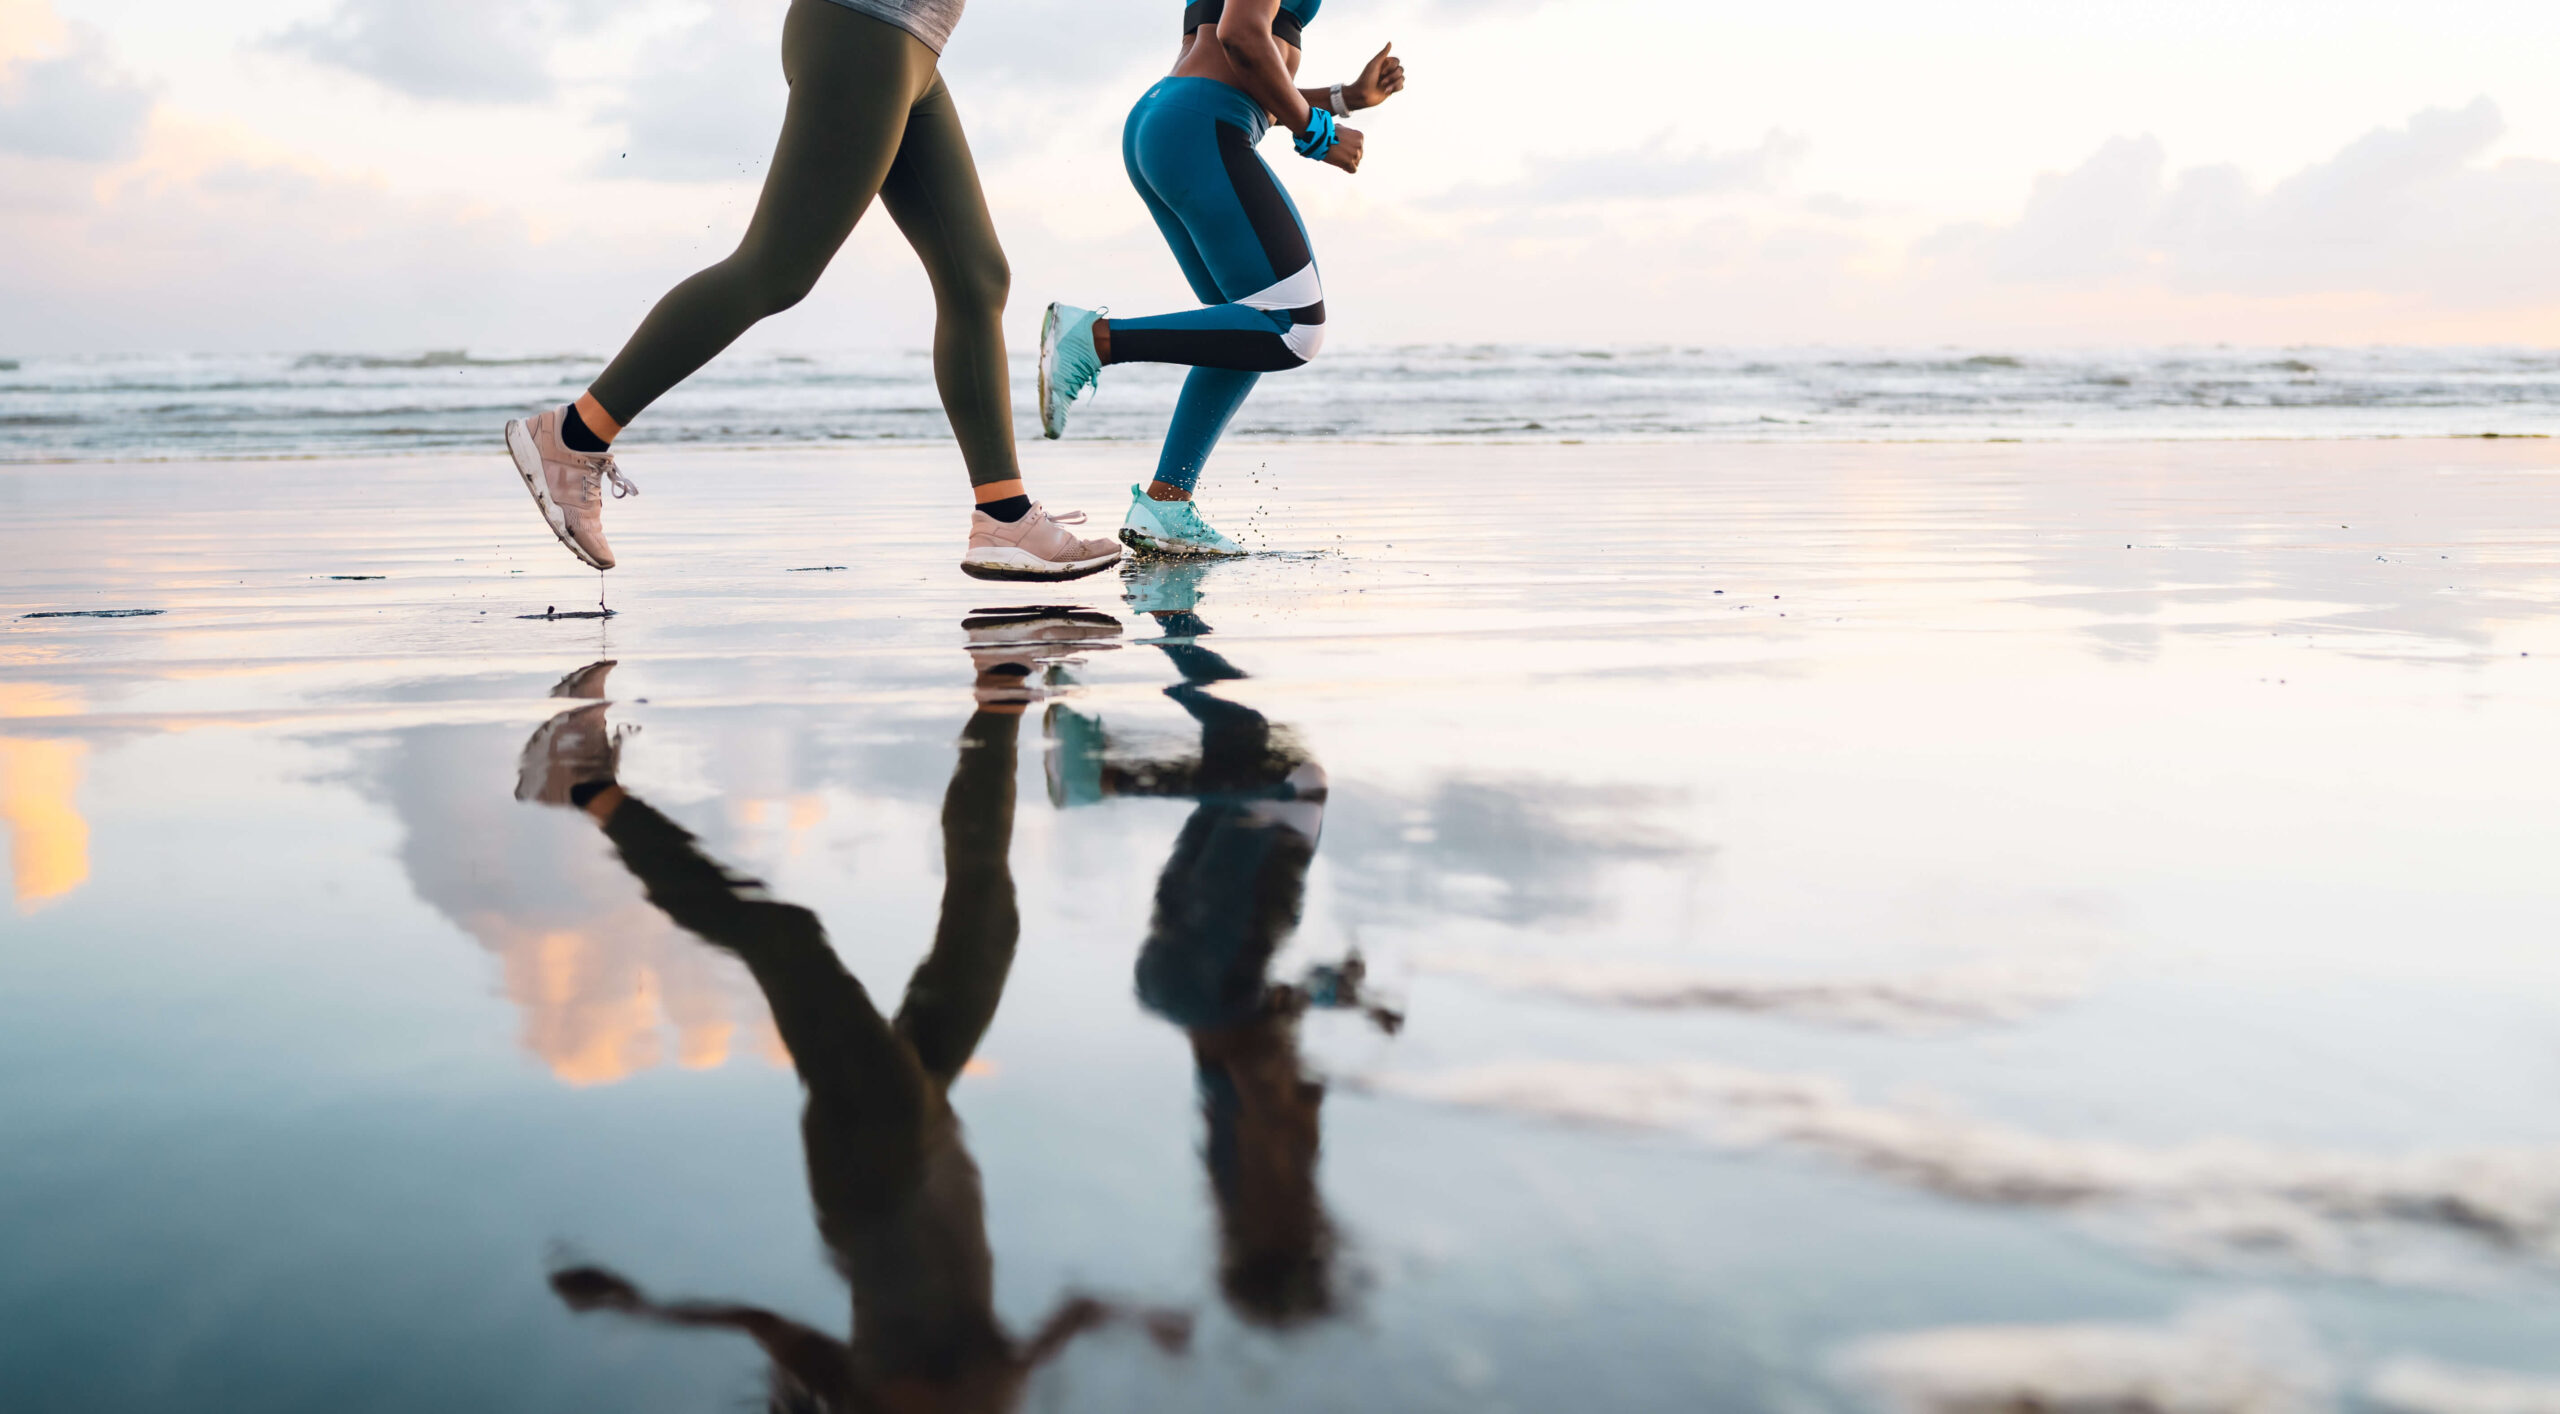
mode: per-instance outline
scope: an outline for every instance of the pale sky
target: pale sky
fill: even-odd
[[[2560,7],[2545,3],[2171,0],[2108,7],[2005,0],[1712,7],[1681,0],[1330,0],[1310,32],[1305,81],[1342,79],[1389,39],[1412,68],[1408,93],[1353,122],[1370,136],[1367,166],[1351,177],[1264,146],[1312,226],[1335,341],[2076,346],[2173,342],[2560,342]],[[750,207],[781,104],[777,0],[0,0],[0,353],[428,348],[609,352],[666,286],[733,244]],[[1016,339],[1052,297],[1144,314],[1192,302],[1118,165],[1118,129],[1131,101],[1174,57],[1181,0],[972,0],[946,61],[1013,266]],[[749,336],[767,348],[918,347],[929,338],[929,295],[890,222],[875,211],[812,299]]]

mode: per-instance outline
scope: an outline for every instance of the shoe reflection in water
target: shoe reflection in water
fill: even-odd
[[[1098,718],[1062,703],[1049,708],[1049,782],[1054,803],[1070,807],[1119,795],[1196,799],[1159,880],[1150,927],[1136,970],[1143,1005],[1188,1032],[1208,1134],[1204,1154],[1220,1217],[1220,1288],[1237,1316],[1267,1328],[1295,1326],[1333,1314],[1342,1303],[1338,1236],[1317,1181],[1323,1084],[1307,1074],[1299,1049],[1298,1024],[1309,1007],[1355,1009],[1392,1034],[1402,1017],[1363,996],[1361,959],[1315,968],[1297,985],[1272,982],[1267,970],[1300,921],[1307,875],[1320,837],[1327,787],[1323,769],[1287,729],[1209,689],[1246,675],[1195,639],[1211,630],[1196,614],[1202,565],[1150,565],[1128,575],[1129,601],[1155,618],[1160,648],[1183,678],[1165,692],[1198,723],[1198,756],[1134,760],[1119,752]]]
[[[693,836],[616,783],[619,746],[601,702],[559,715],[527,744],[518,795],[582,811],[599,824],[652,902],[687,930],[743,960],[766,999],[807,1094],[802,1123],[808,1178],[821,1238],[853,1292],[852,1338],[846,1342],[759,1307],[721,1302],[653,1300],[620,1274],[590,1265],[555,1272],[551,1284],[573,1310],[613,1311],[663,1324],[736,1330],[753,1338],[771,1359],[774,1409],[999,1411],[1015,1407],[1030,1374],[1080,1333],[1134,1314],[1167,1350],[1187,1340],[1188,1318],[1174,1313],[1130,1313],[1085,1296],[1066,1299],[1027,1341],[1009,1334],[995,1313],[980,1178],[947,1095],[996,1013],[1020,929],[1009,865],[1017,734],[1026,699],[1020,673],[982,671],[978,707],[961,734],[959,760],[941,812],[947,879],[933,948],[914,973],[894,1018],[883,1018],[865,987],[842,966],[813,912],[767,898],[759,884],[733,875],[701,853]]]

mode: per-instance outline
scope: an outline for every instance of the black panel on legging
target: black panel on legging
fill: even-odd
[[[1324,324],[1326,308],[1321,300],[1288,310],[1199,311],[1162,318],[1112,321],[1111,363],[1158,362],[1259,373],[1291,370],[1305,365],[1309,359],[1285,337],[1290,330]],[[1255,152],[1251,133],[1223,120],[1214,125],[1218,157],[1241,211],[1277,282],[1308,269],[1313,263],[1312,251],[1303,228],[1272,173]],[[1208,324],[1231,312],[1233,321],[1222,328]]]
[[[1277,333],[1248,330],[1162,330],[1124,329],[1115,325],[1112,339],[1114,363],[1143,362],[1166,363],[1254,372],[1286,371],[1303,366],[1306,361],[1289,349]]]
[[[1216,132],[1218,151],[1239,201],[1270,262],[1275,278],[1284,278],[1310,265],[1314,258],[1304,232],[1283,190],[1255,151],[1253,135],[1230,123],[1220,122]]]

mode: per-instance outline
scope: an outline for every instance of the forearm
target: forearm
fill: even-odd
[[[1309,88],[1299,88],[1298,93],[1311,107],[1330,109],[1333,99],[1332,86]],[[1347,112],[1355,112],[1372,105],[1363,102],[1353,85],[1347,83],[1342,86],[1343,109]]]
[[[715,944],[743,953],[784,940],[811,942],[829,959],[815,920],[806,910],[765,899],[758,883],[732,873],[703,853],[695,837],[664,815],[614,786],[587,802],[587,813],[597,817],[627,868],[639,880],[649,900],[681,926]]]
[[[632,1314],[673,1326],[734,1329],[750,1335],[772,1360],[805,1387],[830,1393],[842,1388],[849,1352],[843,1344],[814,1329],[760,1308],[729,1303],[679,1302],[639,1309]]]

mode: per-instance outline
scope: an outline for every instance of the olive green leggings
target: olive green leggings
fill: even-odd
[[[757,322],[804,299],[877,193],[924,264],[938,303],[933,359],[937,385],[974,486],[1018,477],[1001,320],[1010,277],[954,104],[930,47],[900,28],[827,0],[794,0],[784,24],[782,56],[790,93],[784,125],[754,215],[735,253],[683,281],[661,300],[589,391],[611,417],[626,425],[659,396],[708,362]]]

